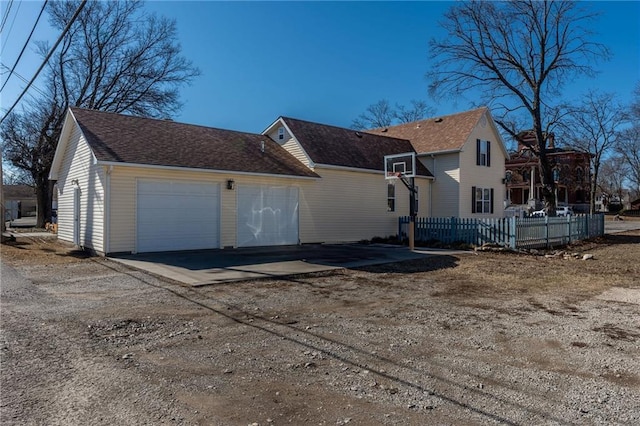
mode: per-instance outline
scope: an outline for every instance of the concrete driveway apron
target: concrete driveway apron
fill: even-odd
[[[186,284],[196,286],[261,278],[275,278],[317,272],[346,268],[351,268],[416,259],[439,254],[453,254],[462,252],[435,250],[417,250],[411,251],[405,247],[382,245],[344,244],[340,245],[310,245],[250,248],[223,250],[208,250],[184,252],[168,252],[118,256],[110,259],[141,270]]]

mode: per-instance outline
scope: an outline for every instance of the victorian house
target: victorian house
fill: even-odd
[[[556,191],[557,206],[571,206],[576,213],[588,213],[589,209],[590,185],[590,153],[556,147],[554,134],[549,134],[547,141],[547,152],[553,168],[553,173],[556,184]],[[520,133],[517,152],[510,154],[510,159],[506,161],[505,166],[506,171],[505,180],[507,191],[507,204],[513,206],[520,206],[526,210],[536,210],[543,207],[542,190],[542,183],[538,165],[538,157],[526,146],[534,141],[534,136],[531,131]]]

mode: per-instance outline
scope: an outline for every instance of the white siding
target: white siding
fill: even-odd
[[[104,251],[103,239],[105,210],[104,191],[105,174],[103,168],[96,165],[94,157],[87,143],[78,126],[74,124],[74,128],[70,135],[63,158],[57,183],[58,191],[58,238],[64,241],[73,242],[74,222],[74,192],[72,181],[77,180],[80,191],[80,246],[100,252]]]
[[[322,179],[305,184],[300,196],[300,238],[303,243],[323,242],[328,243],[357,241],[374,237],[384,237],[397,234],[399,216],[409,215],[409,192],[401,181],[396,181],[396,212],[387,212],[387,183],[382,173],[360,172],[349,171],[318,167],[314,171],[321,175]],[[429,202],[429,181],[424,178],[415,178],[420,191],[419,198],[422,211],[426,210]]]
[[[504,206],[505,186],[502,182],[505,172],[505,154],[500,146],[499,137],[487,120],[483,126],[481,121],[472,132],[465,144],[461,156],[461,183],[459,195],[460,199],[460,217],[473,217],[477,218],[490,217],[504,217]],[[493,214],[472,214],[472,186],[494,189],[494,198],[493,202],[494,210]],[[490,167],[476,165],[476,139],[487,140],[491,142],[490,155]]]
[[[276,124],[271,132],[267,133],[269,137],[284,147],[286,150],[307,167],[311,167],[311,161],[310,159],[296,139],[285,129],[284,135],[284,139],[282,140],[279,139],[278,129],[282,125],[279,123]]]
[[[165,179],[216,183],[220,185],[220,248],[237,246],[236,237],[236,228],[237,190],[226,190],[226,183],[229,178],[234,180],[236,188],[241,185],[274,185],[287,186],[291,185],[299,187],[309,181],[304,179],[269,177],[214,173],[191,171],[167,170],[148,168],[114,166],[111,176],[110,221],[111,238],[110,243],[110,252],[136,252],[136,179],[140,178],[149,179]]]
[[[226,190],[226,179],[233,179],[237,187],[243,185],[293,186],[299,189],[299,237],[301,243],[319,243],[352,242],[377,236],[383,237],[397,234],[398,217],[409,215],[409,192],[400,181],[396,182],[396,212],[387,212],[387,182],[381,173],[345,171],[326,168],[317,168],[316,172],[321,175],[322,179],[304,179],[235,175],[222,175],[214,173],[123,167],[114,166],[111,176],[110,252],[135,252],[136,178],[187,180],[219,183],[221,188],[220,247],[237,247],[237,190]],[[421,216],[429,207],[429,179],[415,178],[420,191]]]
[[[458,217],[460,212],[460,165],[459,160],[460,154],[456,152],[457,153],[441,154],[433,156],[422,156],[418,159],[434,174],[435,178],[432,185],[432,204],[430,214],[433,217]],[[424,216],[423,212],[419,212],[419,216]]]

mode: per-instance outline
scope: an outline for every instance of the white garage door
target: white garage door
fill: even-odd
[[[298,189],[294,187],[278,186],[248,186],[238,185],[237,190],[238,209],[237,218],[237,233],[238,239],[237,243],[239,247],[283,245],[293,245],[298,244]]]
[[[219,248],[219,184],[160,180],[139,180],[137,187],[137,252],[148,252]]]

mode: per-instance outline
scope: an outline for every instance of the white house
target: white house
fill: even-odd
[[[433,118],[371,131],[372,133],[409,140],[417,153],[420,160],[434,175],[431,207],[426,216],[441,217],[483,218],[488,217],[504,217],[505,185],[505,161],[508,157],[507,150],[488,109],[484,107],[465,112]]]
[[[261,135],[184,124],[175,122],[71,108],[68,112],[53,162],[49,179],[57,181],[58,201],[58,238],[101,254],[353,241],[397,234],[398,216],[408,215],[409,192],[401,189],[390,194],[388,182],[384,180],[383,155],[413,151],[410,141],[285,118],[278,119]],[[416,179],[421,205],[430,205],[429,182],[433,176],[422,165]],[[391,196],[394,208],[389,209]]]

